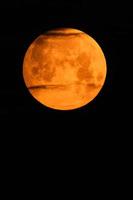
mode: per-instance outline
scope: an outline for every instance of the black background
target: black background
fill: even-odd
[[[13,195],[17,195],[17,191],[21,197],[26,192],[30,192],[30,197],[34,194],[37,189],[37,185],[39,185],[39,193],[37,193],[37,198],[41,191],[51,190],[48,195],[58,195],[62,191],[65,195],[74,190],[74,198],[84,188],[83,196],[92,187],[93,195],[106,196],[106,192],[109,197],[117,193],[117,197],[123,196],[127,186],[129,191],[132,185],[128,186],[129,181],[124,179],[130,176],[130,170],[132,157],[130,157],[132,146],[131,133],[129,129],[129,122],[131,108],[130,95],[132,90],[128,90],[130,83],[129,73],[132,66],[131,61],[132,57],[131,42],[133,28],[132,17],[132,6],[126,1],[120,2],[104,1],[106,2],[84,0],[80,1],[58,0],[50,0],[46,1],[40,0],[5,0],[0,2],[0,133],[1,161],[3,180],[2,185],[5,190],[4,197],[8,194]],[[46,108],[33,99],[27,90],[24,83],[22,75],[22,66],[25,53],[32,41],[44,31],[58,27],[68,27],[77,28],[91,35],[99,44],[102,48],[107,61],[107,77],[104,87],[95,100],[82,108],[71,111],[58,111]],[[64,182],[69,184],[65,190]],[[59,189],[54,192],[53,189],[57,187]],[[74,188],[74,186],[78,188],[78,192]],[[129,193],[130,192],[126,192],[126,198]],[[43,186],[42,181],[47,187]],[[35,186],[35,192],[32,191]],[[19,183],[23,184],[22,188]]]
[[[46,1],[39,0],[33,1],[20,0],[6,1],[1,2],[0,23],[0,56],[1,54],[0,71],[1,74],[0,79],[0,118],[6,122],[13,122],[10,124],[17,128],[18,124],[26,130],[27,126],[30,133],[36,128],[43,132],[47,135],[49,131],[54,135],[56,131],[64,134],[65,130],[69,135],[72,131],[74,135],[79,131],[81,135],[90,136],[92,137],[95,133],[97,138],[112,135],[119,138],[120,131],[125,121],[124,122],[126,108],[125,103],[125,99],[127,99],[127,94],[123,95],[125,92],[126,72],[130,63],[128,58],[130,54],[129,50],[131,37],[131,32],[133,28],[131,7],[130,4],[106,2],[89,1],[85,0],[79,1],[52,0]],[[107,61],[107,76],[105,84],[102,90],[94,101],[87,105],[79,109],[70,111],[58,111],[49,109],[43,106],[33,99],[27,90],[24,83],[22,75],[22,66],[25,53],[28,47],[35,38],[46,30],[52,29],[59,27],[70,27],[79,29],[91,35],[99,44],[102,48]]]

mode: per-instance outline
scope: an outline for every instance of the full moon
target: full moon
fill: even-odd
[[[23,76],[25,84],[27,88],[31,94],[37,101],[46,106],[53,109],[62,110],[70,110],[79,108],[87,104],[93,100],[98,94],[102,88],[104,84],[107,70],[106,61],[105,57],[101,48],[95,40],[87,34],[82,31],[76,29],[66,28],[61,28],[46,32],[35,39],[29,47],[24,57],[23,68]]]

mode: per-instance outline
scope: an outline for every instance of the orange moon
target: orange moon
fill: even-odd
[[[41,35],[34,40],[27,50],[24,58],[23,67],[23,76],[26,86],[33,97],[38,101],[47,107],[59,110],[70,110],[79,108],[87,104],[91,101],[97,96],[104,84],[107,70],[106,61],[105,57],[101,48],[95,40],[87,34],[81,31],[76,29],[66,28],[61,28],[59,29],[51,30]]]

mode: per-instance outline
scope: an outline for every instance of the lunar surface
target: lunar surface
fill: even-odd
[[[106,70],[107,70],[105,57],[100,47],[94,39],[85,33],[79,30],[67,28],[62,28],[49,31],[41,35],[36,39],[33,42],[29,47],[25,55],[23,65],[23,75],[26,86],[33,97],[38,101],[44,105],[51,108],[61,110],[69,110],[78,108],[83,106],[87,104],[91,101],[97,96],[104,84],[106,76]]]

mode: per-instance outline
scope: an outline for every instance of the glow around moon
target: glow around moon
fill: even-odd
[[[101,89],[105,81],[107,68],[105,58],[101,48],[94,39],[85,33],[79,30],[66,28],[64,29],[58,29],[49,31],[41,35],[36,39],[33,42],[29,47],[25,55],[23,65],[23,75],[25,83],[29,91],[34,98],[41,103],[46,106],[54,109],[63,110],[69,110],[78,108],[83,106],[87,104],[91,101],[97,96]]]

